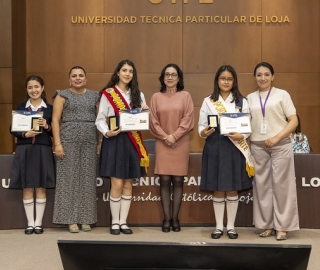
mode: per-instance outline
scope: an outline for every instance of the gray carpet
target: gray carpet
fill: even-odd
[[[74,234],[69,233],[66,228],[56,228],[46,229],[43,235],[25,235],[23,230],[0,230],[0,269],[11,270],[62,270],[63,268],[58,249],[57,242],[58,239],[69,240],[74,240],[137,241],[172,242],[197,242],[220,243],[235,243],[258,244],[307,244],[312,245],[312,249],[308,267],[308,270],[320,270],[320,230],[310,229],[302,229],[299,231],[289,233],[287,241],[276,241],[275,237],[261,238],[258,235],[260,231],[254,228],[235,228],[239,234],[238,240],[230,240],[225,233],[219,240],[213,240],[210,236],[213,228],[205,227],[182,227],[181,232],[177,233],[173,232],[167,233],[162,233],[160,227],[132,227],[134,233],[131,235],[117,235],[119,236],[109,235],[109,227],[98,227],[89,232],[82,232]]]

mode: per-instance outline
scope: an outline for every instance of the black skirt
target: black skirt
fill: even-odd
[[[252,187],[252,178],[249,177],[246,171],[246,161],[243,155],[227,136],[221,135],[216,131],[206,139],[202,157],[202,167],[200,188],[205,190],[218,191],[238,191],[250,188]]]
[[[116,136],[103,139],[101,151],[100,156],[99,168],[99,172],[100,176],[105,177],[114,177],[122,179],[128,179],[139,178],[145,175],[145,169],[142,167],[140,167],[140,159],[139,155],[137,151],[126,132],[121,132]]]
[[[34,188],[55,188],[55,181],[56,177],[55,172],[55,161],[51,146],[35,144],[23,144],[21,145],[17,145],[12,165],[9,188],[15,189]]]

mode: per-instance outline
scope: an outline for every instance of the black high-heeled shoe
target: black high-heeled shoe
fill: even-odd
[[[171,222],[170,220],[163,220],[162,228],[162,232],[170,232],[170,228]]]
[[[180,225],[179,220],[172,220],[172,230],[175,232],[180,232],[181,230],[181,229]]]

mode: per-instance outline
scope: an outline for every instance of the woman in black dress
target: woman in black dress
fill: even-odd
[[[27,100],[17,106],[17,110],[21,110],[33,112],[42,112],[43,116],[36,121],[40,128],[34,127],[25,132],[14,132],[10,130],[11,134],[17,138],[17,144],[11,172],[9,188],[18,189],[23,189],[23,202],[26,215],[29,224],[25,230],[25,234],[39,234],[43,233],[42,220],[46,204],[46,188],[55,188],[55,167],[51,137],[52,135],[51,128],[52,106],[46,102],[44,87],[44,82],[42,78],[36,75],[32,75],[27,78],[25,85],[27,92]],[[36,215],[34,215],[34,191],[36,195]]]

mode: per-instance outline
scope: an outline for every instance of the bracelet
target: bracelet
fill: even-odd
[[[61,141],[60,143],[55,144],[55,146],[61,145]]]

